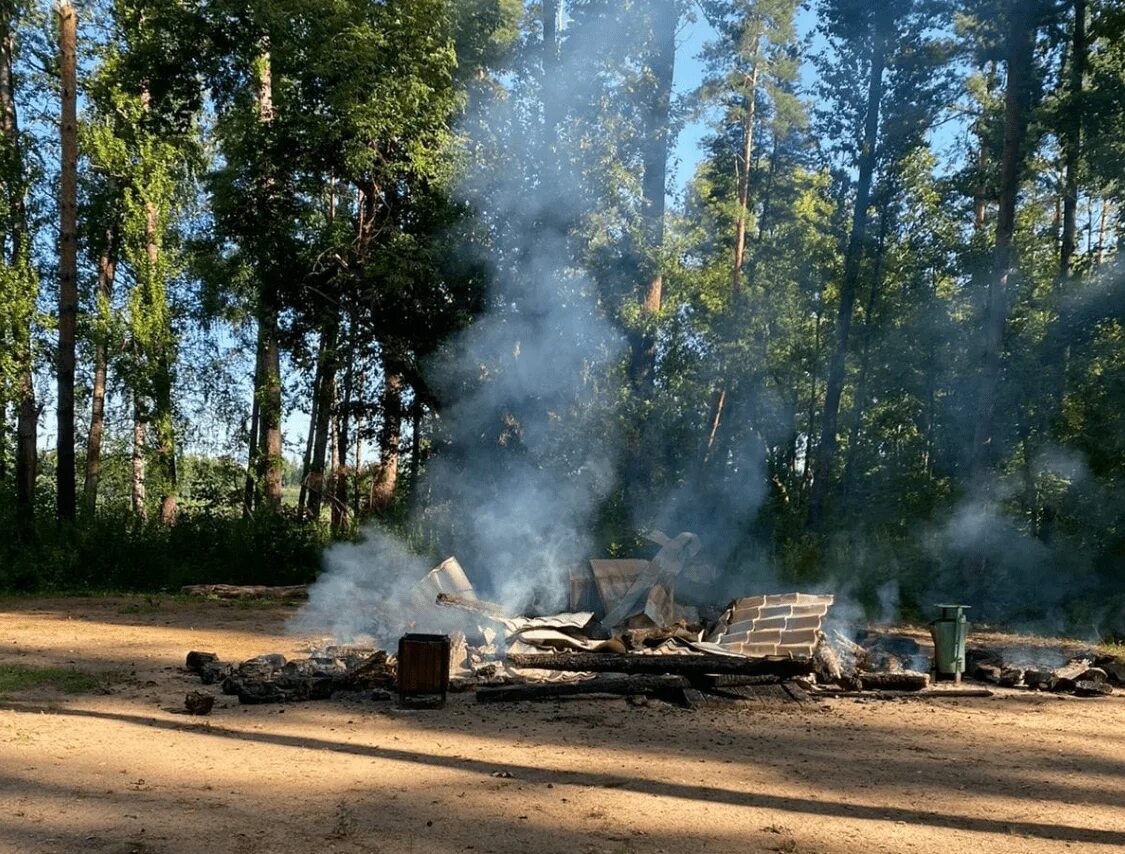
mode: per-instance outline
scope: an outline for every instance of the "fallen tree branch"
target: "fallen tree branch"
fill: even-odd
[[[787,677],[808,674],[812,670],[810,660],[799,658],[749,658],[720,655],[650,655],[569,652],[557,654],[509,654],[506,659],[508,664],[516,667],[575,672],[606,672],[630,674],[675,674],[684,676],[710,674],[765,675]]]

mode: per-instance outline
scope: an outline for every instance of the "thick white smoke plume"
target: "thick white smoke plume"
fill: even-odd
[[[600,381],[619,359],[623,342],[598,305],[594,285],[573,258],[565,231],[582,216],[578,192],[562,160],[551,155],[533,101],[483,86],[471,93],[473,105],[464,123],[470,167],[460,190],[489,234],[488,264],[493,286],[488,308],[428,369],[428,380],[446,402],[437,427],[440,450],[426,468],[424,493],[434,518],[450,519],[439,533],[444,548],[458,558],[479,592],[516,612],[532,607],[547,610],[565,606],[569,569],[589,554],[592,515],[615,484],[617,442],[609,413],[613,387]],[[294,626],[303,631],[326,631],[340,638],[380,633],[380,614],[409,607],[406,590],[443,556],[420,558],[379,530],[368,529],[363,543],[333,546],[324,556],[324,570]],[[564,63],[558,79],[567,81],[566,97],[582,97],[577,83],[590,77]],[[608,43],[588,47],[595,51],[619,49]]]

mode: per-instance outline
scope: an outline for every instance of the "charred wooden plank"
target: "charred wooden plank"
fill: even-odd
[[[508,654],[506,662],[515,667],[575,672],[607,672],[629,674],[655,674],[700,675],[713,674],[768,675],[783,677],[799,676],[812,672],[811,661],[806,658],[750,658],[720,655],[641,655],[567,652],[556,654]]]
[[[690,677],[694,686],[702,690],[711,690],[719,688],[736,687],[755,685],[774,684],[781,681],[781,677],[772,674],[754,675],[724,674],[703,674]]]
[[[838,698],[864,698],[881,700],[902,699],[925,699],[929,698],[948,699],[971,698],[985,698],[994,696],[994,692],[988,689],[930,689],[919,691],[894,691],[890,690],[868,691],[860,691],[833,689],[823,689],[815,692],[811,697]]]
[[[667,691],[675,691],[692,688],[688,679],[679,676],[642,675],[630,677],[596,677],[573,682],[555,683],[531,683],[478,689],[476,693],[477,701],[481,703],[552,699],[557,697],[603,694],[632,696]]]
[[[860,681],[863,690],[919,691],[928,687],[930,682],[928,674],[905,671],[900,672],[876,673],[864,673],[860,675]]]

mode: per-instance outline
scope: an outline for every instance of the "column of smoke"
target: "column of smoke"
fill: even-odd
[[[617,449],[606,406],[601,405],[598,379],[619,360],[622,342],[597,305],[590,280],[573,261],[562,225],[579,217],[574,182],[561,164],[524,174],[530,164],[545,164],[546,147],[520,99],[480,90],[465,125],[472,165],[461,189],[492,238],[490,308],[448,347],[441,358],[427,367],[429,381],[446,402],[438,426],[444,446],[427,466],[423,491],[434,515],[453,519],[443,534],[480,594],[517,613],[531,606],[544,610],[565,607],[569,570],[583,557],[589,557],[591,517],[614,484]],[[295,630],[325,632],[343,640],[367,633],[384,642],[418,616],[418,630],[450,629],[459,619],[445,608],[417,615],[407,593],[434,563],[372,526],[361,543],[336,545],[324,555],[324,573],[311,588],[309,602],[292,624]],[[582,69],[564,67],[559,74],[574,98]],[[596,52],[616,49],[609,43],[586,47]]]

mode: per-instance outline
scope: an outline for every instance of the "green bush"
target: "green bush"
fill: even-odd
[[[243,519],[196,510],[182,512],[176,524],[168,527],[157,520],[140,521],[124,510],[107,509],[83,516],[74,525],[61,527],[45,512],[40,512],[33,523],[19,520],[10,502],[0,503],[0,588],[17,591],[172,590],[189,583],[292,584],[311,582],[320,568],[320,554],[331,538],[326,526],[285,511],[278,513],[261,512]]]

